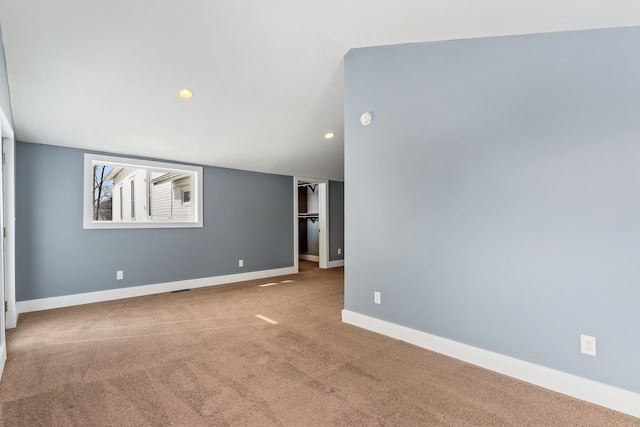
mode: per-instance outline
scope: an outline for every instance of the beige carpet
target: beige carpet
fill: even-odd
[[[302,262],[299,275],[151,296],[20,315],[18,327],[8,332],[8,360],[0,387],[0,421],[3,426],[378,426],[640,426],[640,420],[534,386],[339,322],[343,303],[343,269],[319,270],[314,263]]]

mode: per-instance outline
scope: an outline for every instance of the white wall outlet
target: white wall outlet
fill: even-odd
[[[240,259],[239,262],[239,267],[243,267],[244,264],[242,259]]]
[[[374,293],[374,303],[377,304],[381,304],[381,293],[376,291]]]
[[[337,253],[338,251],[338,255],[340,255],[342,250],[340,249],[342,248],[338,248]]]
[[[121,270],[117,271],[116,275],[116,279],[119,280],[123,280],[123,272],[124,271]]]
[[[581,353],[593,356],[596,356],[596,338],[590,336],[582,335],[580,336],[581,340]]]

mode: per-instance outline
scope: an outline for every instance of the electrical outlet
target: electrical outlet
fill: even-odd
[[[119,280],[123,280],[123,272],[124,271],[120,270],[118,272],[117,270],[116,279]]]
[[[339,256],[341,253],[341,248],[337,248],[339,249],[337,251]]]
[[[376,291],[375,293],[374,291],[374,303],[377,304],[381,304],[381,293]]]
[[[581,353],[593,356],[596,356],[596,338],[590,336],[582,335],[580,336],[581,340]]]
[[[243,267],[244,264],[242,259],[240,259],[239,262],[239,267]]]

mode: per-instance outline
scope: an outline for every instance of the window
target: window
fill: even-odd
[[[86,153],[85,157],[84,172],[84,209],[83,224],[84,228],[156,228],[179,227],[202,227],[202,167],[90,154]]]
[[[119,214],[120,214],[118,219],[121,220],[123,219],[123,189],[121,184],[119,187],[119,202],[120,200],[119,209]]]
[[[130,182],[130,196],[131,214],[130,216],[132,221],[135,220],[136,215],[135,210],[135,183],[133,179]]]

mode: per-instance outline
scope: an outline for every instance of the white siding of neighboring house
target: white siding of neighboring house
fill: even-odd
[[[132,179],[132,175],[124,177],[125,178],[119,182],[122,187],[122,221],[132,221],[131,208],[131,187],[130,183]]]
[[[120,216],[120,209],[121,203],[120,198],[121,184],[115,184],[115,182],[113,186],[112,199],[112,221],[121,221],[122,219]]]
[[[183,203],[183,191],[190,191],[191,187],[191,181],[189,177],[188,177],[173,181],[173,219],[180,220],[186,220],[191,219],[191,202],[187,203]]]
[[[146,221],[146,171],[142,169],[125,169],[115,177],[113,187],[112,214],[113,221],[132,221],[131,196],[131,182],[134,182],[134,209],[135,221]]]
[[[153,183],[153,179],[161,178],[164,173],[152,172],[149,179],[152,181],[150,190],[151,194],[151,219],[187,220],[192,218],[191,209],[191,203],[183,203],[183,191],[191,189],[191,178],[187,177],[176,180],[168,180]]]
[[[151,218],[155,220],[160,219],[164,220],[171,219],[171,189],[172,183],[168,181],[157,183],[152,183],[150,187],[151,195]]]
[[[131,178],[134,182],[135,190],[135,215],[136,221],[147,221],[147,201],[146,178],[146,170],[142,169],[138,169],[135,173]]]
[[[147,190],[147,172],[143,169],[124,169],[114,179],[112,209],[113,221],[123,221],[127,222],[132,220],[131,197],[131,183],[134,182],[135,221],[158,220],[192,220],[192,202],[183,203],[183,191],[191,191],[191,178],[188,176],[177,179],[168,175],[166,181],[152,182],[158,178],[162,179],[166,172],[150,172],[148,178],[151,183]],[[151,205],[149,219],[147,211]],[[147,196],[147,191],[151,192]]]
[[[129,176],[135,171],[132,169],[124,169],[114,177],[113,188],[112,211],[112,221],[119,221],[130,220],[130,206],[129,202],[130,198],[130,192],[128,175]]]

